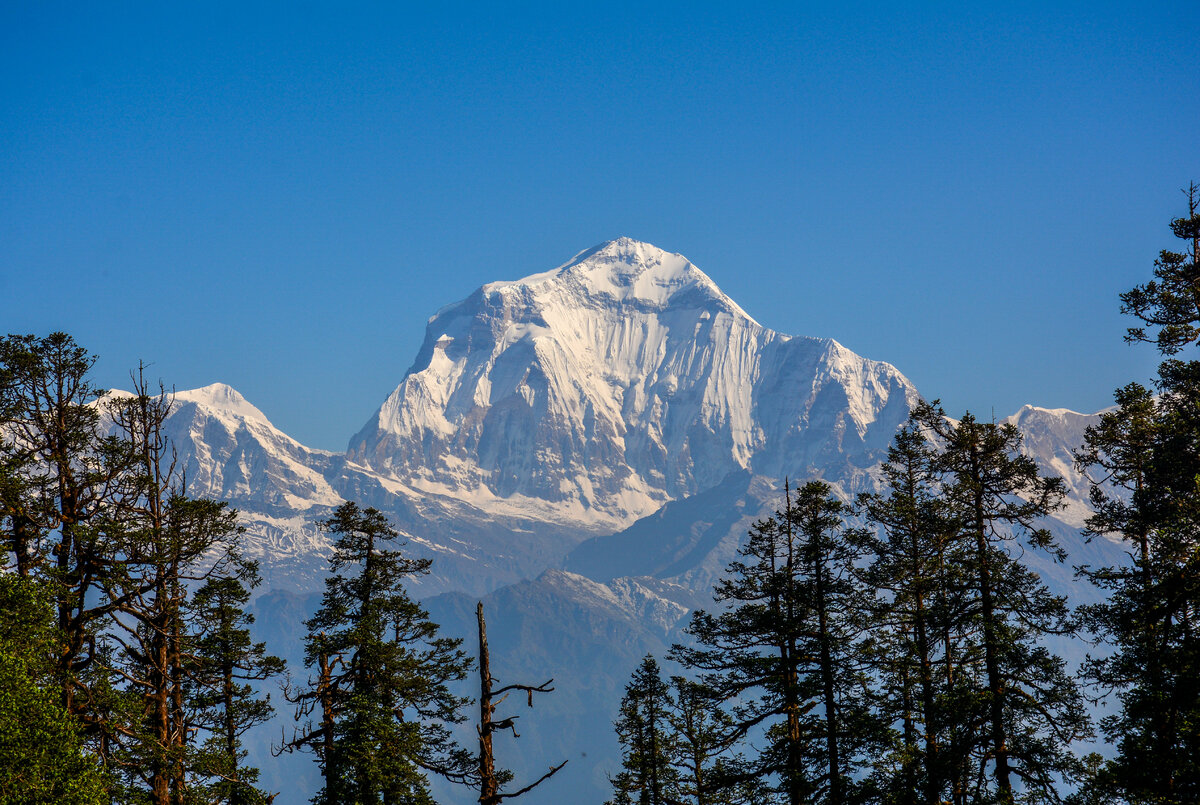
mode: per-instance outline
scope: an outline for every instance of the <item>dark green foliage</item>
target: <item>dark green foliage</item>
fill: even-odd
[[[39,578],[48,584],[60,638],[54,663],[64,706],[81,724],[87,736],[103,749],[106,729],[87,703],[95,697],[90,688],[109,684],[96,668],[96,635],[112,612],[112,606],[100,598],[106,580],[124,570],[116,545],[103,532],[108,513],[120,507],[135,457],[126,441],[104,433],[97,401],[102,393],[87,377],[95,359],[66,334],[54,333],[41,339],[31,335],[9,335],[0,340],[0,488],[0,509],[5,547],[17,575]]]
[[[211,578],[195,593],[188,608],[195,637],[192,679],[189,702],[192,712],[191,723],[209,735],[191,760],[192,774],[207,784],[206,801],[234,805],[256,805],[267,801],[266,795],[255,787],[259,769],[243,765],[246,753],[241,744],[241,736],[251,728],[267,722],[274,712],[269,695],[260,698],[253,684],[281,674],[285,669],[283,661],[267,654],[265,644],[253,642],[248,629],[254,618],[244,611],[250,595],[241,577]],[[252,587],[258,582],[256,567],[247,565],[243,575]]]
[[[194,799],[213,770],[196,752],[195,739],[209,713],[207,704],[189,699],[189,692],[205,691],[213,658],[204,655],[188,614],[192,589],[247,570],[236,558],[237,514],[224,503],[189,498],[174,467],[175,454],[163,431],[172,400],[162,387],[152,394],[140,370],[133,375],[135,394],[105,395],[87,379],[94,358],[63,333],[45,337],[9,336],[0,341],[0,532],[14,577],[36,581],[53,608],[53,640],[31,640],[40,656],[36,686],[57,685],[56,694],[36,693],[25,684],[19,698],[37,711],[45,701],[57,701],[71,730],[80,729],[86,750],[102,766],[108,797],[117,802],[180,803]],[[241,714],[245,724],[261,721],[261,714]],[[60,737],[47,737],[46,746],[57,746]],[[36,637],[35,620],[25,627]],[[81,786],[92,779],[82,770]],[[230,623],[240,623],[230,609]]]
[[[961,801],[966,789],[970,718],[963,718],[972,697],[963,670],[971,662],[972,633],[966,589],[967,552],[948,505],[941,499],[937,455],[919,426],[911,421],[899,432],[881,469],[889,493],[859,497],[859,509],[879,530],[879,537],[870,541],[874,558],[863,574],[866,582],[877,594],[871,614],[874,625],[867,650],[882,689],[879,704],[881,717],[896,726],[890,746],[876,760],[876,779],[884,802],[934,805],[944,800]]]
[[[1157,329],[1157,333],[1148,336],[1145,326],[1129,328],[1126,341],[1154,342],[1163,356],[1176,354],[1187,345],[1200,339],[1200,187],[1193,182],[1185,192],[1188,199],[1188,216],[1172,220],[1170,225],[1174,236],[1189,243],[1190,253],[1163,250],[1155,262],[1155,279],[1121,294],[1122,312],[1140,318],[1144,324]]]
[[[677,751],[668,720],[668,713],[676,707],[668,687],[661,677],[658,665],[653,656],[647,655],[626,686],[618,717],[614,724],[617,736],[623,748],[622,771],[611,780],[615,791],[613,803],[639,803],[643,805],[661,805],[675,799],[676,772],[670,761]]]
[[[1129,565],[1080,569],[1080,573],[1109,594],[1106,602],[1086,608],[1085,623],[1112,651],[1090,659],[1083,670],[1099,695],[1114,694],[1121,708],[1101,721],[1102,731],[1119,751],[1110,763],[1094,764],[1085,795],[1096,801],[1178,804],[1200,802],[1200,636],[1196,635],[1200,604],[1200,362],[1168,359],[1159,366],[1158,397],[1134,383],[1116,392],[1117,407],[1087,432],[1085,443],[1076,461],[1095,476],[1092,497],[1096,510],[1088,525],[1090,532],[1120,538],[1130,545]],[[1122,309],[1158,331],[1152,339],[1143,328],[1130,328],[1128,340],[1155,342],[1163,355],[1174,355],[1200,337],[1200,189],[1194,183],[1187,189],[1188,215],[1170,223],[1175,236],[1189,242],[1188,254],[1163,250],[1155,264],[1155,280],[1122,294]],[[1122,494],[1108,494],[1100,484],[1118,487]]]
[[[761,782],[746,773],[747,763],[743,755],[733,752],[729,736],[735,734],[735,723],[720,702],[713,701],[704,685],[673,675],[669,692],[667,720],[673,751],[671,758],[675,779],[675,792],[670,804],[683,803],[691,805],[763,805],[770,801],[769,794]]]
[[[89,805],[107,802],[103,778],[94,760],[85,753],[76,723],[60,704],[60,689],[54,684],[52,659],[57,638],[44,585],[12,575],[0,574],[0,805]]]
[[[1050,654],[1040,643],[1047,635],[1072,634],[1075,627],[1064,599],[1051,595],[1035,574],[1019,562],[1019,539],[1060,559],[1063,553],[1046,530],[1037,528],[1035,520],[1055,510],[1062,495],[1062,479],[1041,477],[1033,460],[1020,453],[1021,435],[1013,426],[977,422],[968,412],[957,424],[949,421],[937,405],[922,404],[914,410],[912,419],[938,440],[938,450],[933,465],[940,476],[939,492],[955,531],[962,572],[961,629],[969,629],[970,642],[960,647],[960,679],[971,695],[954,697],[945,711],[946,727],[958,735],[959,751],[968,763],[963,782],[970,786],[960,793],[967,802],[1058,801],[1057,785],[1074,777],[1079,767],[1068,746],[1089,734],[1089,726],[1077,688],[1065,672],[1063,660]]]
[[[866,604],[852,567],[861,552],[842,522],[848,510],[821,481],[807,483],[776,517],[756,523],[740,553],[744,560],[733,562],[715,592],[715,599],[727,607],[719,613],[696,612],[688,629],[700,647],[675,646],[671,654],[687,667],[698,671],[711,699],[734,702],[731,736],[743,738],[764,730],[766,743],[759,755],[748,760],[747,778],[774,779],[776,790],[789,805],[805,802],[847,803],[866,797],[868,791],[857,772],[883,734],[869,712],[865,668],[859,659],[861,616]]]
[[[296,718],[308,721],[286,748],[312,750],[320,760],[325,783],[316,803],[430,803],[426,772],[465,782],[470,779],[476,760],[453,743],[446,725],[460,721],[459,709],[467,702],[451,694],[447,684],[465,677],[470,660],[459,648],[460,641],[441,637],[423,609],[409,597],[402,584],[407,577],[428,572],[429,560],[410,559],[387,547],[399,537],[380,512],[346,503],[323,526],[336,539],[321,607],[307,623],[306,664],[317,673],[309,687],[288,694],[298,709]]]
[[[770,801],[767,789],[752,775],[744,758],[731,750],[738,732],[736,723],[706,686],[675,675],[667,685],[653,656],[647,655],[627,684],[614,727],[622,748],[622,771],[610,780],[615,791],[610,805],[756,805]]]
[[[238,570],[234,541],[240,533],[234,512],[225,503],[187,497],[174,470],[173,452],[162,431],[171,406],[164,390],[152,395],[140,374],[135,376],[135,394],[113,400],[109,408],[114,425],[124,436],[135,459],[125,480],[126,494],[119,506],[103,516],[105,538],[123,558],[104,582],[105,600],[115,615],[104,637],[120,647],[112,662],[100,663],[121,678],[125,713],[114,713],[106,720],[115,745],[114,760],[129,773],[131,799],[142,789],[156,805],[179,802],[189,795],[193,782],[193,711],[188,700],[188,688],[195,685],[202,658],[196,654],[194,632],[187,616],[190,587]]]

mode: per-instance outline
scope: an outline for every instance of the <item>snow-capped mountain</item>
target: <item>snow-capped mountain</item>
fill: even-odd
[[[877,465],[919,394],[895,367],[858,356],[832,339],[785,335],[761,326],[682,255],[623,238],[581,253],[561,267],[513,281],[491,283],[433,316],[413,365],[343,454],[309,449],[287,436],[233,389],[220,384],[178,393],[168,426],[192,493],[232,501],[247,528],[246,553],[261,560],[265,582],[257,607],[278,651],[297,663],[301,625],[316,597],[329,546],[317,524],[345,499],[377,507],[408,540],[408,553],[434,558],[433,575],[412,586],[450,635],[471,638],[476,598],[488,606],[495,669],[515,677],[557,676],[559,689],[543,708],[552,723],[538,727],[513,763],[519,772],[577,753],[559,781],[601,802],[615,749],[608,724],[628,673],[648,650],[661,656],[696,607],[708,606],[713,583],[732,559],[750,524],[779,506],[783,479],[825,478],[844,496],[875,488]],[[1026,434],[1025,450],[1048,472],[1065,477],[1072,496],[1053,529],[1073,553],[1066,566],[1037,555],[1038,569],[1057,592],[1075,587],[1071,564],[1106,564],[1120,548],[1104,540],[1080,541],[1088,482],[1070,458],[1095,416],[1028,406],[1008,419]],[[292,768],[264,763],[293,802],[305,800]],[[530,804],[562,800],[550,789],[530,793]],[[456,791],[444,801],[469,801]]]
[[[1066,409],[1048,409],[1025,404],[1018,412],[1003,421],[1018,427],[1024,437],[1023,450],[1038,463],[1044,473],[1064,478],[1068,494],[1064,501],[1064,507],[1056,516],[1073,527],[1081,528],[1091,513],[1088,503],[1091,481],[1075,464],[1073,453],[1083,445],[1086,428],[1099,424],[1101,413],[1083,414]]]
[[[760,325],[687,258],[624,237],[585,251],[558,268],[513,281],[491,283],[433,316],[413,366],[342,455],[308,448],[283,433],[236,391],[222,384],[177,393],[169,427],[192,493],[231,501],[243,513],[251,556],[262,559],[269,584],[304,589],[321,573],[328,545],[315,524],[345,499],[381,509],[408,539],[411,551],[435,558],[434,575],[422,582],[422,595],[457,589],[476,595],[559,566],[600,578],[664,573],[702,588],[723,568],[747,522],[770,507],[781,478],[824,477],[847,495],[873,487],[873,471],[918,394],[895,367],[858,356],[831,339],[783,335]],[[1069,455],[1092,416],[1027,407],[1010,419],[1027,433],[1027,449],[1047,470],[1066,476],[1074,496],[1062,519],[1078,527],[1085,515],[1086,480],[1075,471]],[[655,528],[655,512],[675,523],[694,516],[677,536],[636,537]],[[618,553],[584,548],[566,560],[576,544],[621,533]],[[637,545],[657,551],[633,557]]]
[[[582,253],[559,268],[512,282],[491,283],[432,317],[415,364],[369,423],[350,441],[349,459],[415,490],[445,495],[486,507],[501,500],[518,502],[540,518],[611,529],[625,526],[669,502],[717,485],[731,472],[820,475],[850,488],[862,487],[918,393],[893,366],[857,356],[833,340],[782,335],[758,324],[685,257],[623,237]]]

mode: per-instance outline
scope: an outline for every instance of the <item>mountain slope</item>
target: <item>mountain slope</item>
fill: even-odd
[[[512,764],[528,777],[568,754],[573,760],[553,787],[531,793],[529,802],[601,801],[616,753],[609,722],[628,673],[648,650],[661,655],[697,607],[712,606],[711,591],[754,521],[780,506],[783,479],[825,478],[843,496],[875,489],[878,464],[918,394],[894,367],[860,357],[833,340],[784,335],[759,325],[686,258],[626,238],[581,253],[559,268],[511,282],[491,283],[432,317],[414,364],[343,454],[311,450],[282,433],[236,391],[220,385],[179,393],[169,425],[193,492],[229,500],[241,510],[250,556],[261,559],[266,583],[257,605],[281,653],[294,655],[323,573],[329,545],[316,524],[344,499],[381,509],[408,541],[406,552],[434,559],[433,574],[410,585],[451,633],[473,640],[474,600],[486,600],[497,673],[529,681],[555,675],[558,691],[528,717],[529,734],[512,753]],[[1075,471],[1069,454],[1095,416],[1028,406],[1009,419],[1026,434],[1026,449],[1047,472],[1066,475],[1073,500],[1052,527],[1072,552],[1071,561],[1099,564],[1120,556],[1119,547],[1104,540],[1083,543],[1076,528],[1086,515],[1086,479]],[[1031,551],[1032,560],[1056,592],[1076,590],[1072,569]],[[280,801],[301,802],[308,794],[289,789]],[[468,793],[447,791],[444,801],[469,802]]]
[[[349,459],[417,490],[444,494],[485,506],[498,499],[518,501],[542,519],[620,528],[666,503],[717,485],[731,472],[818,474],[854,487],[866,485],[865,471],[877,462],[918,393],[893,366],[860,358],[833,340],[786,336],[760,326],[686,258],[624,237],[583,253],[560,268],[517,281],[490,284],[432,317],[415,363],[372,420],[350,441]]]

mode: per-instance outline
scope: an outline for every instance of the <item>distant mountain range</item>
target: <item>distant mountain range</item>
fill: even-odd
[[[603,802],[615,749],[609,725],[628,673],[646,651],[659,653],[679,635],[689,610],[711,604],[710,591],[751,524],[780,505],[783,479],[823,478],[845,497],[877,488],[879,462],[920,394],[894,366],[858,356],[834,340],[784,335],[761,326],[685,257],[623,237],[581,253],[561,267],[517,281],[491,283],[433,315],[412,367],[342,454],[308,448],[275,428],[260,411],[225,384],[177,393],[169,426],[192,494],[228,500],[241,511],[250,556],[261,559],[266,582],[256,603],[274,651],[298,661],[300,622],[318,594],[329,544],[315,524],[345,499],[381,509],[407,538],[410,553],[434,558],[434,573],[413,587],[449,632],[470,636],[476,597],[485,596],[498,676],[558,677],[560,689],[528,717],[513,766],[531,772],[570,755],[565,772],[522,802]],[[1102,540],[1086,544],[1077,532],[1087,514],[1087,481],[1073,466],[1071,453],[1097,415],[1027,406],[1009,418],[1026,435],[1026,449],[1047,472],[1065,477],[1072,496],[1053,525],[1077,561],[1112,561],[1120,549]],[[308,801],[316,772],[289,762],[285,768],[262,759],[266,782],[276,781],[281,803]],[[1054,588],[1079,594],[1068,569],[1043,562],[1040,568]],[[447,792],[442,801],[471,802],[465,792]]]

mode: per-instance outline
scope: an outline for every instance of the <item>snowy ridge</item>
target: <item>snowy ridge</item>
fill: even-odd
[[[1099,423],[1101,412],[1085,414],[1062,408],[1050,409],[1025,404],[1018,412],[1002,421],[1017,427],[1024,437],[1022,450],[1037,462],[1044,473],[1060,476],[1064,479],[1068,492],[1063,508],[1055,516],[1072,526],[1080,529],[1092,512],[1088,503],[1091,481],[1075,465],[1073,452],[1083,445],[1085,428]]]
[[[864,360],[832,340],[784,336],[759,325],[686,258],[624,237],[587,251],[561,267],[516,281],[491,283],[430,319],[423,347],[408,375],[349,446],[350,459],[418,490],[454,496],[484,505],[493,498],[529,500],[541,518],[570,518],[599,527],[622,527],[669,501],[708,488],[734,470],[810,472],[855,486],[864,482],[858,470],[874,464],[918,394],[890,365]]]
[[[262,412],[229,386],[218,383],[206,387],[176,393],[168,431],[177,446],[185,446],[183,468],[192,493],[225,500],[250,501],[284,511],[306,509],[315,506],[336,506],[343,500],[319,470],[336,454],[305,447],[275,427]]]
[[[168,427],[191,493],[229,501],[240,510],[249,534],[248,552],[303,587],[321,568],[329,543],[316,524],[345,499],[385,512],[416,554],[437,558],[434,575],[421,582],[427,591],[464,590],[477,594],[562,566],[604,581],[615,595],[617,577],[669,577],[689,588],[705,587],[730,558],[745,530],[745,520],[773,507],[780,479],[825,478],[844,496],[875,489],[878,464],[919,395],[895,367],[861,357],[834,340],[780,334],[758,324],[686,258],[624,237],[581,253],[555,270],[486,286],[434,316],[412,367],[343,454],[310,449],[275,428],[264,413],[224,383],[177,393]],[[1073,496],[1061,519],[1078,526],[1086,515],[1087,479],[1075,471],[1070,455],[1093,416],[1029,407],[1010,419],[1027,434],[1026,449],[1047,470],[1066,477]],[[654,537],[631,527],[667,507],[689,521]],[[620,534],[621,556],[568,553],[585,541]],[[644,567],[621,558],[629,552],[645,553]],[[660,606],[652,620],[673,618]]]

